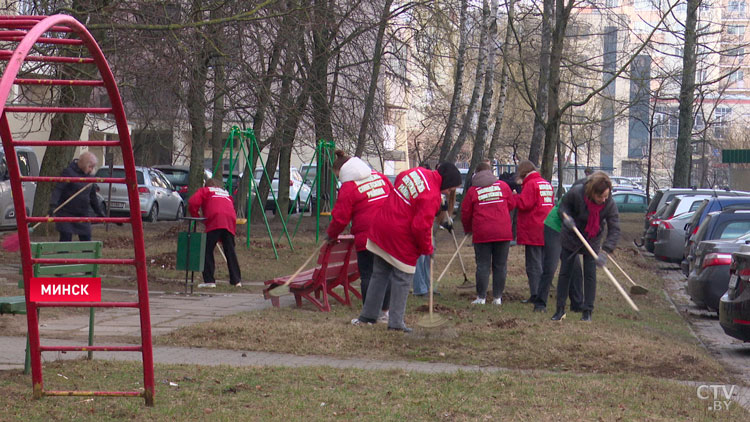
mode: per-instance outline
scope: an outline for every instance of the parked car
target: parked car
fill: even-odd
[[[657,231],[661,221],[671,219],[673,216],[695,211],[701,204],[702,199],[706,197],[705,195],[699,195],[695,196],[675,196],[672,201],[666,205],[662,212],[650,219],[650,224],[644,235],[644,241],[648,252],[655,252],[655,243],[657,239]]]
[[[647,202],[647,198],[645,194],[634,192],[624,192],[620,191],[612,194],[612,198],[617,206],[619,213],[645,213],[648,207]]]
[[[688,212],[673,217],[669,219],[661,220],[657,229],[657,237],[654,246],[654,254],[656,258],[663,261],[680,263],[683,258],[685,242],[684,229],[687,223],[693,216],[693,212]]]
[[[711,212],[719,211],[730,208],[737,209],[745,208],[750,209],[750,196],[737,196],[733,197],[727,196],[718,196],[704,199],[703,203],[699,206],[692,218],[685,229],[685,242],[688,242],[690,235],[695,233],[706,216]]]
[[[154,168],[142,167],[136,167],[136,176],[138,185],[139,201],[141,214],[146,221],[154,222],[160,219],[171,219],[175,220],[185,215],[185,208],[182,198],[162,172]],[[110,183],[97,183],[97,187],[111,215],[130,215],[129,200],[125,184],[115,183],[111,184],[111,200],[107,201]],[[123,166],[114,166],[112,177],[120,178],[125,177],[125,171]],[[96,177],[109,177],[110,170],[107,166],[97,170]]]
[[[686,276],[689,276],[695,265],[695,254],[697,246],[701,241],[719,239],[735,239],[750,231],[750,210],[741,210],[729,209],[719,212],[711,213],[706,217],[696,233],[690,236],[689,242],[685,245],[685,258],[681,263],[681,268]]]
[[[17,227],[15,211],[5,156],[4,150],[0,147],[0,227]],[[39,176],[39,161],[32,147],[16,147],[16,153],[19,165],[19,169],[22,176]],[[27,216],[32,214],[35,195],[36,187],[36,182],[22,182],[24,198]]]
[[[750,243],[750,234],[746,234],[731,240],[717,240],[703,241],[698,244],[695,254],[695,264],[689,275],[687,285],[687,291],[692,301],[701,306],[705,306],[711,310],[718,310],[721,298],[727,290],[730,276],[729,268],[731,263],[732,253],[736,252]]]
[[[674,197],[678,196],[686,196],[705,195],[713,197],[716,196],[750,196],[749,192],[708,189],[684,188],[669,188],[658,190],[651,199],[645,218],[644,225],[644,229],[647,229],[649,225],[648,219],[667,203],[671,202]]]
[[[730,276],[727,291],[721,298],[719,306],[719,321],[722,328],[727,335],[746,342],[750,341],[750,251],[745,247],[739,252],[733,254],[730,266]]]
[[[160,165],[156,165],[151,167],[160,170],[177,191],[183,199],[183,203],[187,203],[188,198],[189,178],[189,166]],[[211,172],[204,169],[202,182],[204,183],[212,177]]]
[[[315,205],[313,201],[314,198],[310,198],[312,193],[310,187],[304,183],[303,179],[296,167],[290,167],[289,192],[289,205],[290,213],[295,213],[300,212],[303,207],[307,210],[314,209]],[[265,210],[270,210],[276,213],[276,207],[274,197],[278,201],[279,190],[278,186],[279,182],[279,172],[277,168],[271,184],[272,190],[268,195],[265,206]],[[255,182],[259,184],[263,175],[263,168],[256,168],[254,175]]]
[[[637,180],[628,177],[618,176],[609,176],[613,186],[613,191],[629,190],[632,191],[639,191],[645,194],[644,186]]]

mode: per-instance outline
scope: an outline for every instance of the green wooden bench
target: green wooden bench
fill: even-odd
[[[25,296],[11,296],[7,297],[0,297],[0,314],[26,314],[26,305]]]
[[[31,242],[31,254],[33,258],[50,258],[71,259],[80,258],[97,259],[101,257],[102,241],[90,241],[86,242]],[[33,277],[98,277],[98,264],[35,264]],[[89,311],[89,328],[88,345],[92,346],[94,342],[94,322],[95,308],[91,307]],[[28,374],[30,369],[30,358],[27,334],[27,341],[26,358],[24,368],[24,373]],[[18,296],[23,302],[23,313],[26,313],[24,296]],[[93,359],[93,352],[88,350],[88,359]],[[18,283],[19,287],[23,289],[23,278]]]

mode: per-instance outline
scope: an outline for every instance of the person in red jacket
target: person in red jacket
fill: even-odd
[[[332,211],[332,219],[327,230],[327,242],[334,242],[351,221],[351,232],[355,237],[355,245],[357,253],[357,262],[360,274],[362,299],[364,304],[373,268],[374,254],[366,249],[367,233],[377,213],[393,189],[391,182],[386,176],[374,170],[360,158],[347,156],[343,151],[337,150],[332,169],[341,184],[335,205]],[[387,322],[388,309],[390,290],[389,286],[384,297],[381,315],[378,321]]]
[[[494,175],[489,164],[483,162],[478,165],[476,174],[472,177],[472,184],[465,196],[461,206],[462,212],[461,217],[465,233],[471,233],[475,251],[476,267],[476,282],[477,298],[471,304],[485,304],[491,266],[493,276],[492,290],[493,294],[493,304],[502,305],[502,296],[505,286],[507,270],[507,262],[510,242],[513,238],[510,211],[516,207],[513,195],[509,186]]]
[[[433,223],[440,209],[441,193],[449,194],[461,184],[461,174],[453,163],[442,163],[434,171],[418,167],[401,172],[396,179],[393,192],[380,209],[367,235],[367,250],[375,254],[373,270],[367,297],[359,317],[351,321],[352,325],[370,324],[375,322],[379,312],[387,285],[391,286],[390,310],[388,329],[406,332],[412,331],[404,324],[404,316],[409,290],[419,255],[433,255],[432,232]]]
[[[188,203],[188,208],[190,215],[197,217],[203,214],[206,233],[206,251],[203,275],[203,282],[197,287],[215,287],[214,270],[215,272],[214,251],[217,242],[221,241],[226,258],[230,277],[230,284],[237,287],[241,287],[241,273],[235,249],[236,216],[232,198],[222,186],[222,182],[215,179],[210,179],[205,183],[205,187],[201,188],[190,197]]]
[[[525,160],[518,164],[517,173],[519,182],[522,186],[520,194],[515,195],[515,202],[518,210],[517,221],[517,243],[525,246],[525,263],[530,293],[529,299],[524,300],[523,303],[532,303],[536,302],[538,283],[541,277],[544,246],[544,221],[554,206],[553,188],[550,183],[542,178],[532,161]]]

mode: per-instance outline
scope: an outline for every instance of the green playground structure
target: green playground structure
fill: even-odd
[[[234,193],[234,171],[240,161],[240,157],[244,158],[246,165],[245,171],[252,171],[248,176],[247,215],[251,217],[253,203],[257,203],[261,210],[265,210],[265,202],[261,197],[254,169],[249,168],[257,157],[262,169],[262,176],[268,182],[270,190],[270,197],[273,201],[276,210],[280,210],[277,197],[272,188],[272,180],[267,171],[267,165],[262,158],[261,151],[253,130],[249,128],[242,130],[238,127],[233,126],[222,149],[221,157],[225,156],[228,150],[229,162],[229,172],[224,186],[229,192]],[[314,163],[316,169],[311,189],[315,194],[308,195],[303,204],[305,209],[315,213],[316,220],[316,244],[319,240],[321,216],[327,216],[330,220],[331,211],[335,202],[338,181],[331,170],[335,154],[335,143],[331,141],[320,140],[316,146],[315,152],[303,175],[303,180],[308,180],[308,174]],[[281,240],[281,236],[285,236],[291,249],[294,250],[292,240],[298,231],[304,212],[299,212],[294,232],[290,237],[287,222],[282,212],[277,213],[282,223],[283,231],[279,239],[275,241],[265,211],[261,213],[276,259],[278,259],[278,252],[275,243]],[[246,247],[250,248],[250,238],[251,222],[248,218],[246,233]],[[220,174],[223,159],[219,160],[213,174]],[[294,203],[299,203],[302,189],[299,189],[295,198],[289,198]]]

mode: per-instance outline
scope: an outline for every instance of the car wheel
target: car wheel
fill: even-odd
[[[175,220],[178,220],[185,216],[185,212],[183,204],[180,204],[178,208]]]
[[[106,203],[104,200],[100,205],[101,208],[100,208],[105,215],[106,217],[107,213]]]
[[[154,203],[146,217],[146,221],[151,222],[156,222],[158,219],[159,208],[157,203]]]
[[[300,203],[299,199],[296,199],[291,205],[290,203],[289,214],[295,214],[300,212]]]

